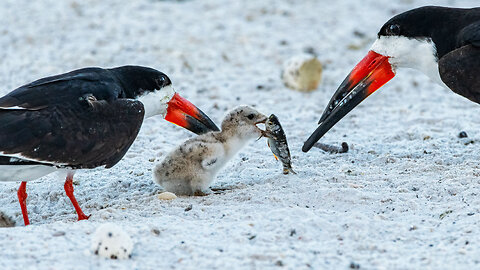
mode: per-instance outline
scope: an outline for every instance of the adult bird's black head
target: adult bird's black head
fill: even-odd
[[[394,77],[397,68],[402,67],[414,68],[423,72],[437,83],[450,88],[455,92],[476,102],[480,102],[480,95],[474,98],[465,87],[465,82],[461,78],[458,71],[472,65],[472,59],[477,64],[480,60],[480,13],[480,8],[466,9],[450,8],[429,6],[411,10],[394,17],[384,24],[378,34],[377,39],[366,56],[359,62],[341,84],[334,94],[319,121],[319,126],[307,140],[302,149],[305,152],[309,151],[313,145],[341,119],[366,98]],[[480,64],[475,66],[474,70],[461,73],[466,77],[480,72]],[[466,82],[467,86],[472,86],[480,80],[476,80],[472,82]],[[460,86],[459,80],[464,86]],[[466,59],[469,55],[471,60]]]
[[[130,98],[139,100],[143,103],[145,110],[145,118],[160,114],[166,120],[189,130],[197,134],[202,134],[211,131],[218,131],[218,128],[209,117],[193,104],[174,91],[171,81],[168,76],[161,72],[151,68],[136,66],[124,66],[111,69],[110,70],[122,84],[124,90],[123,92],[124,98]]]

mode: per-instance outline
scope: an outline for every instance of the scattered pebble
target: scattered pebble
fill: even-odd
[[[474,144],[475,142],[476,141],[470,140],[466,142],[465,141],[464,145]]]
[[[349,267],[351,268],[349,269],[360,269],[360,265],[356,263],[352,262],[351,262]]]
[[[120,227],[115,224],[111,223],[106,223],[98,227],[93,236],[92,241],[92,249],[94,254],[105,258],[114,259],[124,259],[131,258],[131,254],[133,249],[133,242],[129,235]]]
[[[316,50],[312,47],[308,46],[310,47],[305,47],[303,50],[304,53],[309,54],[315,56],[319,55],[318,54]]]
[[[459,138],[467,138],[468,136],[466,132],[465,131],[461,131],[458,135]]]
[[[177,198],[177,197],[174,193],[170,192],[164,192],[160,193],[157,197],[159,198],[157,199],[166,200],[172,200]]]
[[[365,33],[358,30],[354,30],[353,35],[354,33],[354,36],[361,38],[365,38],[366,36],[366,34]]]
[[[449,214],[453,212],[453,210],[448,210],[444,212],[445,213],[440,214],[439,218],[442,219],[443,219]]]
[[[160,235],[161,232],[160,231],[158,228],[152,228],[151,232],[155,235],[158,235],[156,236]]]
[[[349,148],[348,144],[346,142],[342,142],[341,144],[342,150],[340,153],[344,153],[348,152]]]
[[[187,212],[193,209],[193,205],[191,204],[187,206],[184,210],[186,212]]]
[[[63,231],[57,231],[53,233],[52,236],[54,237],[58,237],[66,235],[67,234]]]

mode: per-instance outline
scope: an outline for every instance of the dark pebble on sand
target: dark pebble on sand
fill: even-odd
[[[342,153],[344,153],[348,152],[349,148],[348,144],[346,142],[342,142],[341,147],[342,145]]]
[[[66,233],[63,231],[57,231],[53,233],[52,236],[55,237],[64,236]]]
[[[319,55],[318,54],[314,48],[309,46],[310,47],[305,47],[303,50],[304,53],[309,54],[315,56]]]
[[[458,135],[459,138],[467,138],[468,136],[466,132],[465,131],[461,131]]]
[[[360,269],[360,265],[356,263],[352,262],[350,264],[350,269]]]
[[[160,235],[160,230],[156,228],[154,228],[150,231],[155,235]]]

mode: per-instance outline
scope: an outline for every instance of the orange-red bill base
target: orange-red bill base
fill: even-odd
[[[319,126],[306,141],[302,147],[302,151],[307,152],[311,149],[314,144],[339,121],[365,99],[395,76],[394,70],[390,64],[387,57],[370,50],[365,58],[361,60],[344,80],[332,97],[319,122]]]
[[[187,129],[197,134],[203,134],[212,131],[219,131],[219,129],[211,119],[197,107],[177,93],[175,93],[171,100],[168,103],[167,113],[165,117],[165,120]]]

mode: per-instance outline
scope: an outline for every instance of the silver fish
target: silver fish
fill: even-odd
[[[266,129],[264,136],[268,138],[267,142],[269,147],[274,155],[276,159],[281,161],[283,166],[283,174],[287,174],[291,171],[294,175],[297,173],[293,171],[291,164],[291,159],[290,152],[288,146],[286,137],[283,129],[277,117],[273,114],[271,114],[265,124]]]

